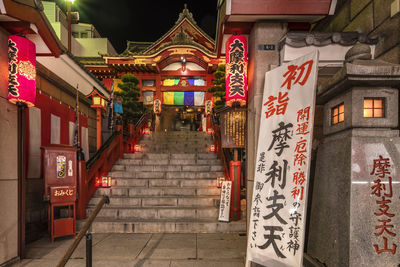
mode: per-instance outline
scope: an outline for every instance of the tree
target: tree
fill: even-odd
[[[143,104],[138,101],[140,96],[140,91],[137,85],[139,81],[135,75],[127,73],[121,76],[122,83],[118,84],[118,87],[122,90],[114,93],[116,94],[114,95],[122,97],[123,115],[123,120],[128,123],[136,123],[143,113]]]
[[[223,64],[219,65],[214,73],[215,80],[214,78],[213,82],[214,86],[210,87],[207,91],[212,93],[216,100],[214,104],[215,104],[215,108],[217,109],[221,108],[225,106],[225,89],[226,91],[225,84],[225,66],[226,65]]]

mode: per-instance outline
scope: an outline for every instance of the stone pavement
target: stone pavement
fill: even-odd
[[[140,267],[150,266],[165,267],[182,267],[186,266],[201,267],[207,267],[211,266],[220,267],[240,267],[244,266],[246,246],[246,236],[235,233],[191,234],[99,234],[93,234],[93,267],[104,266],[110,267],[115,266],[121,267],[126,266]],[[57,238],[53,244],[48,237],[29,244],[27,247],[26,259],[11,266],[30,266],[51,267],[56,266],[58,262],[63,256],[68,247],[73,241],[73,237],[67,237]],[[85,266],[85,238],[83,238],[66,266]]]

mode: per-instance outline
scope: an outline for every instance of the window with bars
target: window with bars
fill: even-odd
[[[342,103],[336,106],[331,109],[331,124],[334,125],[340,123],[344,121],[344,103]]]
[[[364,98],[363,116],[366,118],[381,118],[385,117],[385,113],[384,100],[383,98]]]

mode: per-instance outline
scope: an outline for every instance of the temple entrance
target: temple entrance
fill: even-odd
[[[204,108],[200,108],[191,106],[167,106],[163,105],[161,114],[158,116],[159,124],[159,128],[156,121],[155,130],[158,131],[202,131],[202,120],[204,112]]]

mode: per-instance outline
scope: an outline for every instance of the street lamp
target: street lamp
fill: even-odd
[[[92,103],[91,107],[96,109],[97,133],[97,150],[99,150],[101,146],[101,110],[106,110],[106,106],[107,106],[105,97],[98,90],[94,88],[90,94],[85,97],[91,97],[92,99]]]
[[[72,33],[71,26],[71,4],[75,1],[73,0],[66,0],[67,2],[68,18],[68,51],[71,52],[72,52],[71,49],[71,37]]]

